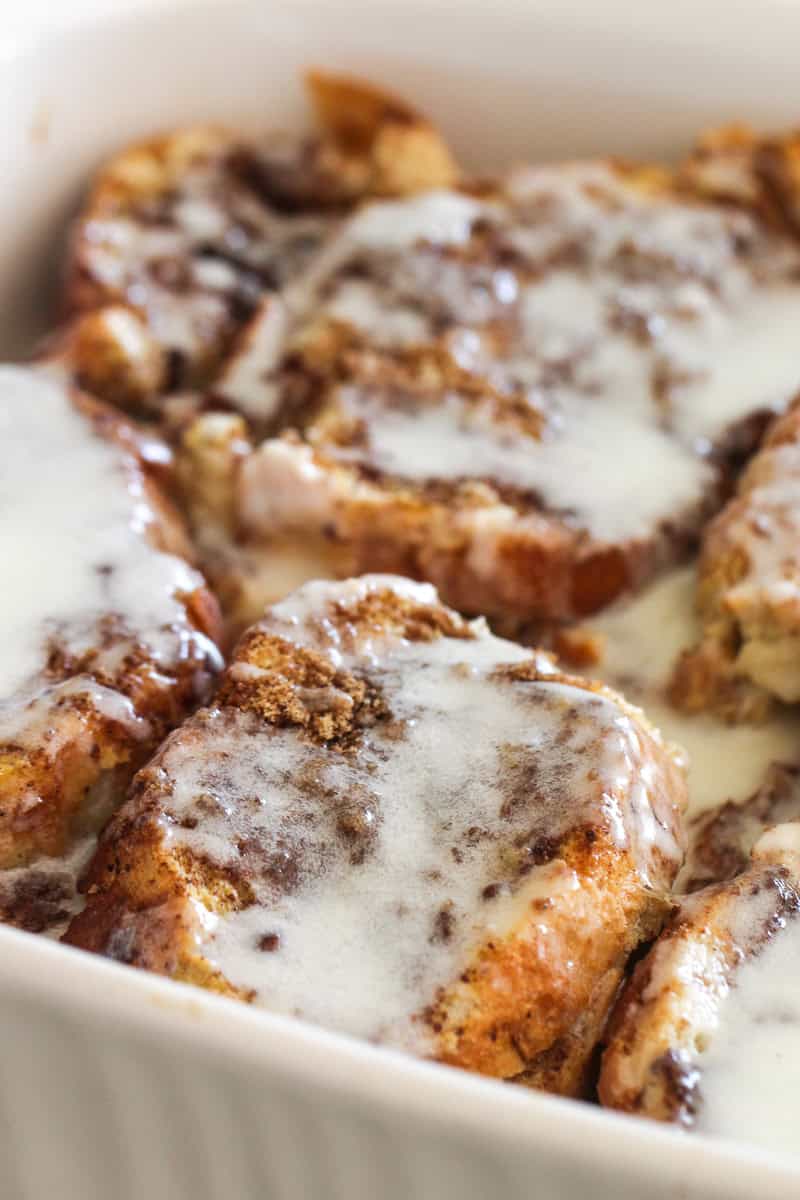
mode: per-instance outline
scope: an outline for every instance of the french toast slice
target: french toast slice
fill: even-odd
[[[775,1022],[788,1022],[797,978],[800,926],[800,824],[790,823],[773,827],[755,844],[749,864],[740,875],[687,896],[647,956],[638,964],[612,1015],[599,1083],[599,1096],[605,1106],[710,1132],[755,1136],[741,1121],[751,1095],[751,1107],[774,1113],[770,1085],[773,1071],[779,1075],[790,1065],[768,1050],[764,1039]]]
[[[673,700],[687,711],[715,710],[732,720],[764,719],[775,700],[793,704],[800,699],[800,406],[796,405],[775,421],[758,453],[750,461],[739,482],[736,495],[705,530],[698,570],[697,604],[702,630],[700,644],[682,656],[676,667],[671,689]]]
[[[147,759],[167,731],[204,698],[221,660],[216,644],[220,629],[218,608],[201,575],[189,563],[191,549],[183,524],[159,483],[159,457],[164,449],[133,430],[123,418],[42,370],[2,367],[0,371],[0,420],[3,426],[0,531],[4,568],[2,610],[4,649],[0,678],[0,918],[27,926],[45,924],[61,903],[54,894],[70,888],[63,864],[119,803],[135,770]],[[61,879],[48,892],[48,873]]]
[[[311,583],[271,609],[241,640],[212,705],[185,721],[137,777],[128,802],[105,830],[86,880],[86,905],[65,936],[74,945],[265,1007],[478,1072],[573,1094],[585,1087],[586,1068],[631,951],[656,933],[670,904],[669,888],[682,859],[681,820],[685,788],[681,766],[642,714],[608,689],[560,674],[549,656],[494,637],[482,621],[467,621],[438,602],[433,587],[382,575],[337,583]]]
[[[68,355],[79,382],[100,396],[137,412],[160,409],[163,394],[170,389],[213,385],[224,402],[238,402],[224,374],[215,380],[220,361],[264,294],[280,288],[302,270],[340,214],[365,196],[401,193],[454,183],[458,171],[443,141],[429,123],[401,101],[357,80],[311,71],[307,86],[320,123],[318,134],[289,138],[278,134],[257,138],[215,127],[190,127],[128,147],[101,167],[74,228],[64,294],[64,310],[69,322],[57,340],[60,352]],[[261,416],[257,407],[247,413],[257,425]]]
[[[800,315],[800,244],[747,210],[690,196],[667,171],[596,162],[524,169],[493,185],[432,190],[412,197],[369,203],[333,232],[307,271],[280,293],[264,299],[226,370],[279,434],[254,446],[237,467],[232,499],[238,543],[251,549],[291,534],[338,545],[349,571],[386,570],[432,581],[454,607],[510,622],[571,620],[592,613],[686,555],[726,496],[737,464],[755,445],[769,414],[789,404],[800,383],[792,332]]]

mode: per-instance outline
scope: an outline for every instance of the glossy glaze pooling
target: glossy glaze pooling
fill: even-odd
[[[800,722],[793,711],[775,711],[764,723],[729,723],[712,714],[686,715],[671,705],[666,694],[674,665],[680,653],[695,644],[699,632],[695,608],[696,571],[689,566],[667,574],[636,597],[617,605],[591,622],[591,630],[600,637],[600,662],[589,670],[642,706],[665,737],[686,749],[689,768],[689,820],[713,810],[728,801],[744,802],[762,786],[772,763],[796,763],[800,744]]]

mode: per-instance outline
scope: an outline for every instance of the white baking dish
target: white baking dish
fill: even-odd
[[[639,1200],[756,1200],[800,1195],[800,1157],[795,1163],[422,1064],[155,978],[0,927],[0,1197],[4,1200],[139,1200],[237,1200],[345,1197],[350,1200],[497,1196],[514,1200]],[[275,0],[111,6],[107,13],[0,43],[0,139],[4,176],[0,197],[0,350],[13,355],[46,323],[45,287],[53,276],[62,228],[88,171],[108,150],[133,136],[198,117],[294,126],[303,116],[297,70],[310,62],[357,71],[394,86],[436,117],[467,161],[491,167],[515,158],[599,151],[662,155],[683,144],[698,127],[740,114],[764,124],[800,120],[800,87],[796,86],[800,6],[772,0],[743,5],[677,0],[661,7],[613,2],[576,7],[553,0],[445,3],[416,0]]]

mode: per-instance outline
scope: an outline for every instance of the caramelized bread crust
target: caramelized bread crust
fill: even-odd
[[[681,771],[640,712],[606,689],[559,674],[550,659],[492,637],[480,622],[469,623],[438,603],[432,588],[382,576],[340,583],[308,585],[244,634],[213,705],[190,718],[137,777],[130,799],[103,835],[87,880],[87,904],[65,935],[68,942],[188,982],[368,1036],[468,1069],[574,1095],[584,1090],[588,1061],[632,949],[659,930],[681,854],[680,817],[686,793]],[[385,985],[384,1001],[360,1023],[355,1017]],[[319,910],[327,931],[319,944],[310,932]],[[303,976],[300,999],[292,1001],[295,970]]]

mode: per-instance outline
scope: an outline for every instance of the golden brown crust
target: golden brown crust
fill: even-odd
[[[318,122],[333,148],[342,157],[337,173],[341,181],[350,181],[351,199],[367,196],[405,195],[418,190],[453,186],[459,179],[459,168],[438,131],[406,102],[365,81],[313,69],[306,74],[306,82]]]

